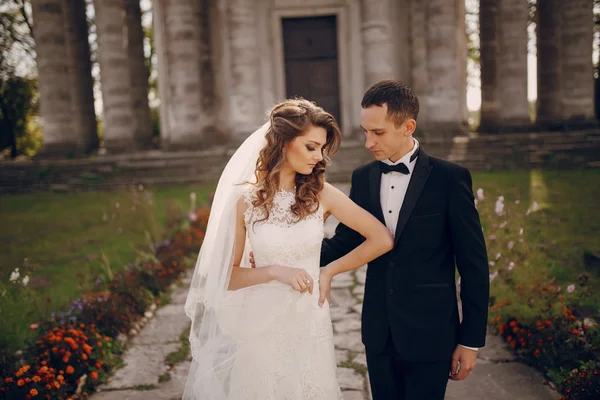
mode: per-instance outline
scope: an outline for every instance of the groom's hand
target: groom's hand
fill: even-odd
[[[467,378],[467,377],[476,366],[477,351],[458,345],[453,353],[451,369],[449,378],[456,381],[463,380]]]
[[[250,252],[250,256],[249,261],[251,265],[251,268],[256,268],[253,252]]]

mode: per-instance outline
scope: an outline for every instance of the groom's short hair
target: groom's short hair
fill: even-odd
[[[387,105],[387,116],[396,126],[400,126],[406,119],[411,118],[416,120],[419,112],[419,102],[417,97],[409,86],[397,80],[383,80],[376,83],[367,90],[363,97],[361,104],[362,108],[367,108],[373,106],[382,106],[385,102]]]

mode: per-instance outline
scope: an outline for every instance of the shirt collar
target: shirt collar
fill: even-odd
[[[410,159],[412,155],[416,152],[419,147],[419,143],[413,136],[414,145],[412,150],[396,162],[392,162],[388,159],[381,161],[384,163],[390,165],[397,165],[401,163],[404,163],[412,174],[416,161],[418,157],[414,157],[416,158],[411,162]]]

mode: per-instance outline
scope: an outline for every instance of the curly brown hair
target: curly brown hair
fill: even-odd
[[[267,145],[260,151],[255,170],[257,191],[252,203],[255,208],[264,210],[264,218],[257,222],[266,221],[269,216],[275,195],[279,189],[280,181],[280,172],[285,163],[284,148],[297,137],[303,135],[310,126],[324,128],[327,133],[326,142],[322,149],[323,159],[315,165],[310,175],[295,174],[295,201],[291,208],[292,213],[298,217],[298,221],[314,213],[318,209],[319,203],[318,195],[324,186],[324,174],[327,166],[330,162],[329,155],[335,153],[339,148],[341,141],[341,134],[340,129],[333,116],[322,108],[307,100],[300,98],[293,98],[284,101],[276,105],[270,112],[270,126],[266,134]]]

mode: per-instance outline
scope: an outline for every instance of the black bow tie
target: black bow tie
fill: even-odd
[[[402,163],[395,165],[389,165],[385,163],[380,161],[379,163],[379,167],[382,173],[386,174],[390,172],[398,172],[407,175],[410,173],[408,167],[403,163]]]
[[[408,167],[403,163],[395,165],[390,165],[380,161],[379,163],[379,167],[382,173],[386,174],[390,172],[398,172],[406,175],[410,174]],[[417,157],[420,151],[420,147],[418,147],[416,151],[411,155],[409,162],[413,162]]]

